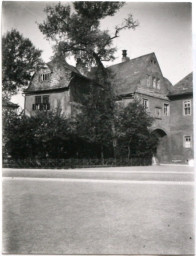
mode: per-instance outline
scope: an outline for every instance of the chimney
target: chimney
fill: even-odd
[[[127,56],[127,50],[122,50],[122,62],[125,62],[131,59],[128,57]]]

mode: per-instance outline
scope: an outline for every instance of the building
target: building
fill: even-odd
[[[172,156],[172,160],[178,162],[185,162],[190,159],[194,159],[194,154],[193,150],[194,146],[193,135],[193,73],[191,73],[176,84],[168,95],[168,97],[170,100],[171,109],[170,128],[170,135],[169,133],[171,143],[170,150]]]
[[[12,102],[8,100],[2,99],[2,107],[3,111],[12,111],[16,113],[17,113],[19,106],[19,105]]]
[[[116,96],[116,100],[117,104],[122,104],[125,106],[129,103],[136,98],[140,100],[147,112],[155,118],[155,121],[152,128],[152,132],[156,133],[159,138],[160,142],[157,151],[157,155],[158,159],[162,162],[166,162],[170,161],[170,155],[168,151],[169,145],[168,134],[170,134],[170,101],[167,96],[172,89],[172,85],[163,75],[161,70],[157,59],[155,54],[151,53],[134,59],[129,59],[126,55],[124,50],[123,55],[122,62],[118,64],[112,66],[108,68],[110,70],[111,74],[114,93]]]
[[[193,80],[192,73],[187,76],[174,86],[162,74],[156,55],[152,53],[133,59],[128,58],[124,49],[123,52],[122,62],[118,64],[108,67],[111,73],[113,90],[116,97],[116,102],[125,106],[134,99],[138,98],[146,109],[147,112],[155,118],[155,120],[151,128],[153,133],[156,133],[159,138],[159,144],[157,150],[157,156],[160,162],[178,162],[185,163],[194,157],[193,154]]]
[[[70,65],[62,58],[56,57],[51,61],[43,66],[40,70],[35,73],[29,86],[24,92],[25,96],[25,114],[29,116],[34,115],[36,111],[45,110],[52,110],[60,108],[66,116],[73,116],[76,112],[80,110],[81,105],[85,102],[86,98],[90,91],[92,86],[100,87],[95,81],[80,74],[78,70],[74,67]]]
[[[140,100],[147,112],[156,119],[151,128],[152,133],[156,133],[159,138],[160,143],[157,149],[157,156],[160,162],[179,162],[184,163],[193,158],[193,115],[192,98],[193,100],[192,74],[189,75],[174,86],[163,75],[158,62],[156,55],[152,53],[133,59],[128,58],[125,50],[123,50],[123,57],[121,63],[106,68],[110,74],[112,87],[116,103],[125,106],[136,98]],[[74,115],[75,112],[79,110],[90,90],[94,86],[101,87],[91,79],[81,74],[75,67],[69,65],[66,61],[59,58],[56,58],[47,64],[35,74],[29,87],[25,92],[25,114],[32,115],[38,110],[48,110],[57,108],[59,106],[67,116]]]

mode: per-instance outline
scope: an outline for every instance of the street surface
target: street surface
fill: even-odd
[[[165,166],[99,168],[91,169],[55,170],[9,169],[3,169],[3,253],[12,254],[139,254],[194,254],[194,168],[186,166]]]

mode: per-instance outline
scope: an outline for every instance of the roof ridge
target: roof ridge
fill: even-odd
[[[106,67],[108,68],[121,64],[127,63],[131,61],[133,61],[137,59],[139,59],[145,57],[149,55],[149,56],[154,54],[155,56],[155,54],[156,53],[152,52],[144,55],[142,55],[138,57],[136,57],[132,59],[130,59],[124,62],[117,63],[113,65]]]
[[[79,72],[75,66],[69,64],[66,60],[66,59],[63,58],[59,56],[55,56],[52,60],[46,63],[46,65],[50,65],[51,64],[57,60],[61,62],[62,64],[67,66],[67,68],[71,69],[72,72],[74,69],[74,72],[79,73]]]

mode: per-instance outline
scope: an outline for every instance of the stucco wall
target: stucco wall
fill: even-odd
[[[154,97],[142,94],[138,94],[138,98],[139,96],[142,104],[142,99],[147,99],[149,102],[149,107],[147,111],[150,115],[154,117],[154,121],[152,125],[151,130],[152,132],[158,130],[156,129],[162,130],[165,134],[163,137],[159,136],[159,144],[157,148],[157,155],[156,155],[160,162],[169,162],[170,160],[170,133],[170,126],[171,110],[169,110],[169,114],[168,116],[164,115],[164,104],[170,104],[169,100]],[[155,108],[157,108],[161,109],[161,115],[158,119],[155,115]]]
[[[67,116],[69,116],[71,114],[70,95],[69,90],[61,92],[44,93],[40,93],[35,95],[26,95],[25,102],[25,114],[28,115],[32,115],[36,113],[36,111],[40,111],[38,110],[32,110],[32,105],[35,104],[35,96],[40,96],[49,95],[50,110],[54,110],[58,107],[60,107],[62,109],[62,113],[63,113]]]
[[[171,150],[172,160],[180,160],[183,162],[187,162],[185,161],[194,158],[193,153],[193,147],[194,143],[193,132],[193,98],[191,97],[184,97],[184,98],[172,100],[171,103],[171,116],[170,120],[171,140]],[[191,115],[186,117],[183,113],[183,104],[184,100],[189,100],[187,99],[191,100]],[[191,144],[191,148],[185,148],[184,143],[184,136],[191,136],[192,141]]]
[[[152,126],[152,130],[157,129],[157,128],[162,129],[168,134],[169,134],[170,130],[169,122],[170,118],[170,113],[169,116],[165,116],[163,113],[164,104],[170,104],[169,100],[166,100],[153,97],[146,95],[141,94],[137,94],[137,97],[141,99],[141,103],[142,103],[142,99],[147,99],[149,103],[149,108],[147,111],[149,114],[155,118],[154,122]],[[155,108],[160,108],[161,110],[161,116],[160,118],[156,118],[155,115]]]

